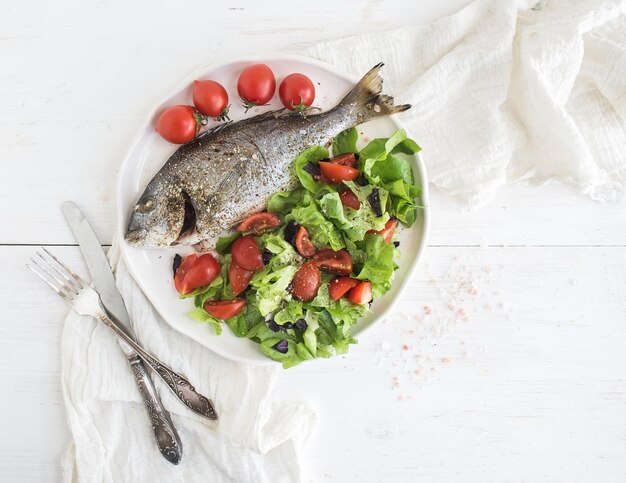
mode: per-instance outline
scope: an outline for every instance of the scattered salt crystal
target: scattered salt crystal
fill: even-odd
[[[405,343],[402,347],[403,350],[405,351],[409,350],[409,346],[406,344]]]
[[[444,363],[450,363],[451,361],[451,360],[448,356],[444,357],[440,360]]]
[[[424,306],[424,312],[428,315],[430,315],[432,313],[432,309],[428,306]]]
[[[420,375],[421,371],[419,368],[417,369],[415,369],[414,372],[415,375]]]
[[[451,303],[447,305],[448,309],[452,311],[454,311],[456,307],[455,306],[455,305]]]
[[[474,296],[478,295],[479,291],[474,287],[472,287],[469,291],[470,294]]]
[[[430,280],[430,284],[433,285],[437,285],[438,281],[438,280],[433,278],[433,279]]]

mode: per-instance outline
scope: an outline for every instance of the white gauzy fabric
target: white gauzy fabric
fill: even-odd
[[[524,180],[537,184],[553,181],[568,183],[597,200],[617,200],[626,189],[626,2],[603,0],[478,0],[456,14],[426,26],[413,26],[326,42],[307,49],[308,54],[358,76],[380,61],[384,61],[385,92],[394,94],[399,101],[414,105],[398,118],[422,147],[429,180],[445,193],[453,196],[466,206],[480,206],[491,200],[500,186]]]
[[[385,61],[386,92],[393,93],[400,102],[412,102],[413,108],[402,115],[402,122],[423,147],[430,181],[468,206],[478,206],[491,200],[500,185],[525,180],[541,183],[558,179],[601,201],[619,198],[626,186],[626,2],[591,0],[516,0],[477,0],[459,13],[427,26],[410,27],[327,42],[308,49],[308,54],[335,65],[340,70],[359,75],[378,62]],[[66,320],[62,343],[63,388],[73,443],[66,457],[66,481],[105,482],[295,482],[308,480],[301,468],[301,449],[315,424],[316,414],[306,405],[273,401],[270,396],[277,369],[244,366],[221,358],[174,331],[157,315],[120,261],[116,280],[129,308],[140,340],[151,352],[190,378],[200,392],[214,399],[221,416],[218,430],[180,405],[159,380],[154,380],[183,440],[184,456],[179,467],[167,463],[156,450],[146,413],[131,374],[109,330],[89,319],[70,314]],[[114,246],[109,256],[116,263],[120,256]]]
[[[187,376],[199,391],[214,401],[220,417],[217,429],[207,420],[191,412],[178,401],[160,379],[152,377],[165,407],[169,410],[182,441],[184,457],[178,466],[171,465],[159,453],[153,438],[148,416],[128,365],[110,329],[90,318],[70,313],[66,319],[62,339],[62,379],[67,418],[74,439],[65,459],[65,481],[124,483],[163,482],[245,482],[264,483],[309,481],[301,461],[302,449],[315,426],[316,414],[305,404],[274,401],[270,398],[278,367],[249,366],[224,359],[170,328],[154,310],[128,272],[123,262],[119,260],[116,273],[118,287],[124,298],[139,339],[146,348],[174,369]],[[119,251],[115,245],[108,255],[114,265],[119,259]]]

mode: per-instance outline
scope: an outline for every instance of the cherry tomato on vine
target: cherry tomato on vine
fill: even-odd
[[[229,98],[225,88],[220,84],[212,80],[195,80],[193,90],[193,102],[195,106],[201,114],[214,118],[219,121],[224,121],[229,120],[228,114],[229,108],[228,102]]]
[[[244,103],[244,107],[246,111],[255,106],[267,104],[273,97],[276,87],[276,83],[274,75],[271,69],[266,64],[254,64],[244,69],[238,80],[237,85],[238,94]]]
[[[313,82],[305,75],[298,73],[293,73],[284,78],[279,87],[279,94],[281,101],[286,108],[292,110],[296,110],[302,112],[312,105],[315,98],[315,88]]]
[[[199,128],[197,116],[193,107],[185,105],[176,105],[167,108],[159,117],[157,122],[156,131],[166,140],[172,143],[179,144],[183,144],[193,140],[196,135]]]

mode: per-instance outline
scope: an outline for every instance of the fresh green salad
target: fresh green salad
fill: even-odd
[[[254,340],[264,354],[288,368],[310,359],[347,353],[349,344],[356,343],[350,329],[369,312],[371,303],[390,289],[399,258],[399,243],[394,241],[398,224],[410,227],[416,220],[420,207],[416,202],[422,190],[416,185],[410,164],[401,154],[415,154],[421,148],[400,129],[388,138],[372,139],[362,150],[357,150],[358,132],[352,128],[335,137],[331,153],[321,145],[305,149],[292,164],[300,184],[292,191],[275,193],[269,200],[266,212],[254,214],[245,220],[232,235],[220,238],[215,247],[220,256],[194,254],[174,262],[175,284],[182,297],[193,297],[195,306],[189,315],[195,320],[210,324],[219,336],[225,323],[236,336]]]

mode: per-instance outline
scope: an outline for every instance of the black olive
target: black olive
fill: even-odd
[[[305,319],[301,318],[295,322],[295,326],[299,331],[303,332],[307,329],[308,325]]]
[[[285,227],[284,234],[285,240],[289,242],[289,243],[293,243],[294,241],[295,236],[300,226],[295,220],[290,220]]]
[[[310,174],[314,177],[319,177],[322,175],[321,170],[318,163],[315,163],[311,161],[309,161],[303,168],[304,171]]]
[[[400,242],[398,241],[396,241],[393,243],[396,248],[398,248],[400,246]]]
[[[278,332],[280,329],[280,325],[278,324],[273,320],[272,320],[268,322],[268,326],[270,330],[271,330],[274,332]]]
[[[266,249],[264,249],[262,253],[262,259],[264,264],[267,265],[270,261],[273,255],[273,254],[270,250]]]
[[[361,174],[355,179],[355,183],[360,186],[365,186],[369,184],[367,178],[362,174]]]
[[[179,267],[182,261],[182,257],[178,254],[177,253],[174,257],[172,266],[174,277],[176,274],[177,270]]]
[[[275,344],[272,348],[279,352],[283,353],[281,354],[286,354],[288,351],[288,344],[287,340],[280,340],[279,342]]]
[[[293,327],[293,323],[289,322],[284,322],[286,323],[282,324],[281,328],[284,330],[292,329]]]
[[[371,206],[373,211],[378,218],[383,215],[380,199],[379,192],[379,188],[374,188],[368,197],[368,200]]]

